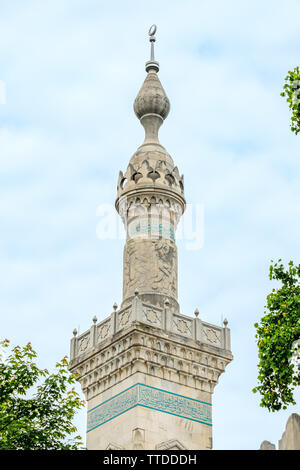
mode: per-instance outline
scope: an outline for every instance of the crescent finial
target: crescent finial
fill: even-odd
[[[159,65],[157,61],[155,61],[154,52],[154,43],[156,40],[155,36],[157,29],[157,27],[154,23],[149,29],[148,34],[149,36],[149,40],[151,44],[151,48],[150,59],[146,64],[146,70],[147,72],[151,69],[157,72],[159,71]]]

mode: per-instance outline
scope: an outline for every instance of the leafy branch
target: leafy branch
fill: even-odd
[[[285,79],[285,83],[283,87],[284,91],[281,94],[281,96],[286,97],[286,101],[287,101],[292,112],[291,123],[290,127],[292,132],[293,132],[297,135],[300,131],[300,76],[299,67],[295,67],[293,71],[289,71]]]
[[[50,374],[47,369],[40,369],[34,361],[37,356],[30,343],[23,347],[18,346],[14,347],[7,359],[0,362],[0,449],[34,450],[39,449],[74,449],[82,448],[82,440],[80,436],[71,437],[77,430],[72,421],[76,413],[84,404],[75,390],[69,387],[76,382],[76,377],[68,372],[68,362],[66,357],[56,364],[55,372]],[[3,350],[8,349],[9,341],[5,340],[0,343]],[[37,390],[28,397],[28,392],[33,386]],[[43,379],[42,385],[37,384]]]
[[[269,274],[270,280],[276,280],[281,282],[281,287],[273,290],[267,297],[267,304],[265,313],[260,322],[255,324],[259,362],[258,367],[259,373],[258,377],[259,385],[252,390],[261,394],[261,401],[260,406],[265,407],[270,411],[276,411],[281,409],[286,409],[289,404],[295,405],[293,391],[300,383],[300,371],[299,364],[293,364],[292,357],[293,353],[292,348],[294,342],[300,338],[300,265],[295,266],[291,260],[286,271],[280,259],[277,263],[271,262]]]

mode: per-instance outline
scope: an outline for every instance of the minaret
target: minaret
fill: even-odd
[[[170,303],[171,308],[178,313],[179,307],[177,300],[177,250],[175,242],[175,235],[176,227],[185,208],[184,190],[183,179],[169,154],[159,141],[158,134],[159,129],[168,115],[170,108],[170,103],[158,77],[159,65],[154,59],[155,25],[149,30],[151,46],[151,58],[146,64],[147,76],[134,102],[134,110],[136,115],[145,129],[145,139],[143,143],[136,151],[131,158],[125,174],[120,172],[118,184],[118,192],[116,202],[116,208],[123,220],[127,233],[127,239],[124,250],[123,295],[123,307],[132,301],[135,291],[139,291],[140,299],[162,308],[167,298]]]
[[[146,64],[147,75],[134,103],[134,111],[145,130],[145,138],[131,158],[125,173],[119,173],[116,209],[122,218],[127,234],[124,250],[123,269],[123,299],[120,309],[114,304],[112,313],[98,324],[96,316],[90,329],[78,336],[75,329],[71,345],[70,371],[80,373],[79,381],[88,404],[87,429],[87,449],[212,449],[212,396],[219,377],[232,358],[230,347],[230,332],[225,319],[223,327],[202,322],[196,309],[193,317],[181,314],[177,297],[177,249],[175,241],[176,227],[185,208],[184,187],[183,179],[169,154],[159,141],[158,132],[170,109],[170,103],[158,77],[159,65],[154,56],[156,25],[150,28],[151,57]]]

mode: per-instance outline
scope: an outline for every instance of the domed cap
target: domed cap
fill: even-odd
[[[146,78],[134,102],[134,109],[136,116],[140,119],[147,114],[157,114],[164,120],[169,113],[170,109],[170,103],[168,98],[154,69],[150,69]]]

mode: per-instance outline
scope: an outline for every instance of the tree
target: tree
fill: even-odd
[[[258,367],[259,371],[258,380],[260,384],[253,389],[253,393],[259,392],[262,397],[260,406],[265,407],[270,411],[276,411],[281,409],[286,409],[289,404],[295,404],[293,393],[296,386],[300,384],[300,370],[299,363],[295,365],[292,359],[293,353],[292,346],[300,337],[300,265],[295,266],[291,260],[286,270],[280,260],[276,263],[271,261],[269,276],[270,280],[278,280],[282,284],[278,289],[274,288],[267,298],[267,304],[265,313],[260,322],[255,324],[259,362]]]
[[[287,98],[286,99],[292,112],[291,123],[291,131],[297,135],[300,131],[300,76],[299,67],[295,67],[293,71],[289,71],[285,79],[285,84],[283,87],[284,91],[280,95]]]
[[[74,388],[70,389],[71,384],[75,383],[76,377],[68,372],[68,362],[66,357],[56,364],[55,372],[50,374],[47,369],[43,370],[39,369],[34,360],[37,356],[30,343],[23,347],[18,346],[14,347],[6,359],[2,358],[0,362],[0,449],[30,450],[45,449],[70,449],[75,450],[82,447],[81,436],[71,437],[77,430],[71,422],[77,410],[81,408],[83,404]],[[5,340],[0,343],[3,350],[8,349],[9,341]]]

